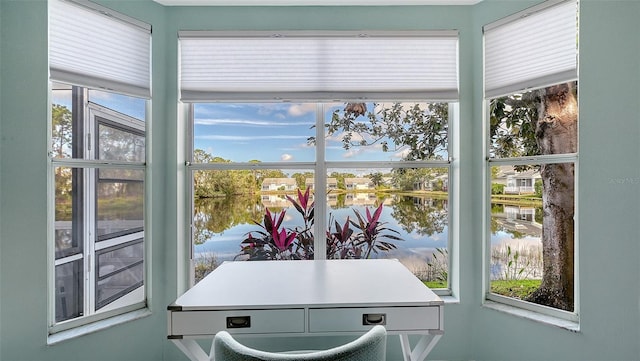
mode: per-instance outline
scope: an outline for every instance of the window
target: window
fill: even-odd
[[[193,162],[191,166],[193,178],[193,232],[196,281],[222,261],[254,259],[314,259],[317,255],[314,240],[318,230],[312,227],[318,220],[319,201],[324,203],[324,229],[318,234],[327,235],[326,258],[363,257],[379,257],[398,258],[434,288],[447,288],[449,236],[449,180],[451,172],[449,157],[449,125],[455,112],[453,103],[359,103],[368,113],[356,116],[347,112],[353,103],[286,104],[280,103],[196,103],[191,106],[193,117]],[[280,253],[258,248],[263,233],[271,233],[263,219],[268,209],[274,219],[284,213],[282,224],[278,231],[296,235],[292,245]],[[352,247],[341,242],[344,228],[350,228],[352,242],[365,242],[366,232],[361,232],[358,214],[367,225],[367,212],[372,216],[378,208],[381,213],[373,246]],[[396,128],[392,138],[374,134],[376,127],[402,126],[404,120],[412,121],[418,129]],[[435,141],[418,134],[431,127]],[[423,151],[429,141],[434,141],[433,153]],[[353,121],[359,131],[350,131],[346,124]],[[321,142],[316,141],[315,129],[322,129]],[[324,154],[323,160],[316,162],[317,153]],[[355,223],[345,225],[347,218]],[[304,200],[309,189],[309,200]]]
[[[182,94],[190,119],[190,171],[193,187],[193,254],[195,281],[199,280],[220,263],[227,260],[370,258],[398,258],[431,287],[447,293],[450,286],[448,253],[451,248],[450,184],[455,176],[452,133],[457,123],[457,36],[447,31],[438,36],[415,33],[370,37],[334,33],[329,36],[290,33],[292,41],[289,45],[285,37],[266,37],[271,51],[247,55],[254,47],[264,49],[261,38],[236,36],[231,43],[207,33],[201,36],[190,32],[181,35]],[[219,70],[210,56],[196,73],[184,59],[206,51],[217,48],[210,53],[242,53],[245,57],[223,71],[227,77],[236,70],[238,77],[246,76],[240,63],[246,61],[256,83],[226,80],[220,85],[205,72],[209,65]],[[255,65],[265,58],[293,59],[276,53],[286,52],[290,49],[307,49],[301,56],[312,55],[282,69],[277,64]],[[418,66],[400,75],[402,66],[422,63],[415,57],[436,57],[424,47],[426,43],[441,50],[440,59],[431,59],[435,73]],[[405,46],[411,40],[418,40],[417,51],[408,55],[409,64],[396,63],[388,49]],[[375,72],[369,67],[361,68],[353,64],[366,58],[370,52],[375,60],[392,64],[389,73],[383,64]],[[431,79],[431,83],[403,82],[410,72],[420,79]],[[302,69],[302,84],[288,69]],[[283,83],[269,81],[276,73]],[[362,76],[363,82],[354,81],[353,76]]]
[[[54,82],[52,93],[52,163],[55,182],[55,214],[54,218],[55,260],[55,323],[136,304],[144,304],[144,197],[145,121],[96,104],[100,101],[114,107],[123,105],[118,99],[114,104],[112,94]],[[120,110],[144,115],[145,100],[125,97],[131,101],[132,108]]]
[[[488,196],[487,235],[488,258],[487,263],[487,299],[494,300],[571,320],[577,320],[575,243],[576,239],[576,175],[578,160],[578,135],[577,28],[577,7],[574,1],[546,3],[522,13],[485,27],[485,96],[487,101],[488,115],[486,119],[487,138],[487,192]]]
[[[52,258],[49,332],[53,333],[145,306],[145,203],[147,100],[150,96],[150,26],[92,3],[54,0],[49,2],[50,32],[49,57],[51,80],[50,156],[51,252]]]

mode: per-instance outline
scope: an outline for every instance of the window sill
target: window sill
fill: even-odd
[[[53,345],[92,333],[96,332],[121,324],[143,318],[151,315],[151,312],[145,308],[119,315],[73,328],[68,330],[62,331],[49,335],[47,339],[47,345]]]
[[[444,296],[440,296],[440,297],[446,305],[447,304],[459,304],[460,302],[460,300],[458,298],[451,295],[448,295]]]
[[[579,323],[574,321],[564,319],[516,307],[488,300],[485,300],[484,307],[526,319],[545,324],[558,327],[573,332],[580,332]]]

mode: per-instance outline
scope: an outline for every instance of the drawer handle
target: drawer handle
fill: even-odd
[[[247,328],[251,326],[251,323],[250,316],[237,316],[233,317],[227,317],[226,320],[227,328],[231,329],[236,328]]]
[[[386,314],[382,313],[377,313],[373,314],[363,314],[362,321],[364,326],[365,325],[386,325]]]

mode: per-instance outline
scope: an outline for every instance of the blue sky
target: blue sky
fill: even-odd
[[[89,90],[89,99],[90,101],[108,108],[138,119],[145,122],[145,100],[140,98],[131,97],[109,92],[94,90]],[[70,110],[72,105],[71,94],[71,87],[63,84],[54,84],[52,94],[52,104],[57,104],[65,106]]]
[[[307,139],[315,135],[315,119],[316,103],[243,103],[231,104],[211,103],[209,104],[195,104],[194,115],[194,149],[201,149],[213,155],[235,162],[245,162],[256,159],[265,162],[315,162],[315,147],[308,145]],[[380,144],[364,147],[354,147],[348,150],[343,149],[339,134],[326,138],[326,159],[335,161],[344,160],[352,161],[375,160],[383,161],[400,160],[403,155],[403,150],[382,152]],[[328,122],[333,111],[344,107],[343,102],[327,105],[324,122]],[[358,136],[354,134],[353,140],[359,140]]]
[[[316,103],[195,103],[194,108],[194,149],[201,149],[214,156],[237,162],[247,162],[253,160],[259,160],[263,162],[315,162],[316,147],[308,144],[308,137],[315,137]],[[341,142],[341,134],[336,134],[325,138],[325,159],[331,161],[395,161],[402,160],[407,149],[399,149],[383,152],[380,143],[369,146],[358,146],[345,150]],[[145,100],[102,91],[91,90],[88,95],[91,101],[141,120],[145,120]],[[57,85],[52,94],[52,104],[61,104],[71,109],[71,94],[70,87],[63,85]],[[325,105],[324,123],[328,122],[334,110],[344,108],[344,102]],[[353,134],[352,140],[357,141],[361,139],[358,134]],[[369,111],[373,105],[368,103]]]
[[[315,147],[307,145],[307,139],[315,134],[314,124],[315,120],[315,104],[299,104],[277,103],[253,104],[194,104],[194,148],[204,150],[208,153],[235,162],[245,162],[256,159],[265,162],[293,161],[300,162],[311,162],[315,160]]]

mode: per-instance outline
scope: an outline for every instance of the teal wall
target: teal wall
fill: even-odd
[[[397,30],[458,29],[460,33],[461,155],[460,168],[459,303],[445,306],[445,335],[429,358],[447,360],[640,360],[640,251],[638,239],[640,232],[640,51],[640,1],[625,0],[617,1],[581,0],[580,73],[580,140],[578,232],[581,331],[577,333],[482,307],[482,42],[481,26],[538,2],[486,0],[477,5],[465,7],[446,6],[392,7],[165,8],[149,0],[99,0],[103,4],[148,22],[153,25],[153,113],[150,137],[151,226],[146,237],[152,246],[151,316],[51,346],[47,346],[46,301],[46,209],[47,39],[46,4],[45,0],[0,0],[0,361],[32,360],[186,360],[166,338],[166,305],[174,299],[182,282],[176,275],[183,246],[178,243],[184,218],[183,193],[178,191],[184,176],[182,149],[179,140],[184,129],[177,120],[177,30]],[[390,340],[390,360],[399,359],[399,343],[395,337]]]
[[[640,171],[638,156],[640,152],[640,49],[639,33],[640,1],[615,1],[581,0],[580,12],[579,101],[578,236],[580,319],[581,333],[575,333],[518,318],[474,305],[473,318],[475,327],[472,333],[470,358],[487,360],[510,359],[545,360],[640,360],[638,344],[640,337],[639,289]],[[474,19],[478,26],[509,12],[506,1],[488,1],[476,6]],[[475,107],[479,109],[480,89],[476,86]],[[482,66],[478,63],[475,69],[479,75]]]
[[[47,3],[43,0],[0,0],[0,18],[2,41],[1,65],[0,130],[1,203],[0,234],[0,289],[2,302],[0,306],[0,361],[24,361],[159,360],[163,360],[163,347],[166,341],[166,306],[169,302],[166,293],[164,260],[166,240],[170,237],[165,237],[164,188],[166,150],[161,141],[166,137],[166,123],[170,118],[164,116],[164,78],[163,73],[165,40],[161,30],[165,13],[163,7],[148,1],[120,2],[119,6],[138,18],[158,26],[159,37],[154,37],[153,49],[154,69],[153,92],[160,95],[153,105],[153,130],[151,142],[152,201],[151,226],[147,231],[147,237],[152,244],[153,274],[150,300],[151,316],[55,345],[47,346],[47,255],[46,251],[47,227],[47,114],[48,110],[47,17]]]

